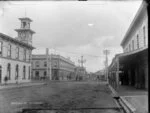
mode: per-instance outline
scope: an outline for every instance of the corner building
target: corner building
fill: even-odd
[[[21,20],[21,25],[20,29],[18,29],[14,30],[18,33],[18,37],[14,38],[2,33],[0,33],[0,84],[4,84],[5,83],[4,79],[7,75],[8,79],[7,83],[17,83],[30,82],[31,78],[31,63],[32,51],[34,48],[32,45],[32,36],[35,32],[30,29],[30,22],[32,22],[32,20],[30,18],[26,17],[24,18],[19,18],[20,22]]]

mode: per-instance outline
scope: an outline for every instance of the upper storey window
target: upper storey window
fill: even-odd
[[[23,60],[26,61],[26,49],[24,49],[23,56]]]
[[[16,47],[16,59],[19,59],[19,47]]]
[[[132,50],[134,50],[134,40],[132,40]]]
[[[144,42],[144,46],[146,46],[146,42],[145,31],[145,25],[143,28],[143,34]]]
[[[131,51],[131,45],[129,43],[129,51]]]
[[[44,67],[47,67],[47,62],[44,62]]]
[[[137,50],[139,47],[139,35],[137,35]]]
[[[0,42],[0,57],[2,54],[2,42]]]
[[[35,63],[36,67],[39,67],[39,61],[36,61]]]
[[[9,43],[8,47],[7,56],[10,57],[11,57],[11,45]]]
[[[26,26],[26,22],[23,22],[23,28],[27,27]]]

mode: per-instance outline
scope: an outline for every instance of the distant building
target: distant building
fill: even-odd
[[[119,86],[119,84],[132,86],[138,88],[147,89],[148,87],[148,20],[147,9],[147,5],[145,1],[143,1],[138,11],[129,28],[126,34],[121,43],[124,53],[116,55],[111,64],[109,67],[109,80],[111,84],[114,84],[114,86]]]
[[[76,79],[82,78],[82,80],[86,78],[87,76],[86,77],[87,74],[86,69],[84,67],[78,66],[75,68],[75,75],[77,78]]]
[[[97,79],[101,80],[105,80],[105,70],[100,70],[95,73],[95,74],[97,78]]]
[[[48,52],[48,49],[46,49],[46,54],[34,55],[32,55],[32,79],[38,80],[41,79],[51,79],[49,80],[53,79],[51,77],[51,60],[50,56]]]
[[[50,80],[67,80],[72,73],[73,75],[75,66],[74,64],[71,60],[62,56],[58,55],[50,54],[52,55],[32,55],[32,73],[33,79],[38,79],[42,77],[43,79],[43,77],[50,78]],[[48,57],[48,61],[47,59]]]
[[[8,78],[8,82],[6,83],[14,83],[25,82],[29,82],[31,79],[31,54],[34,47],[32,47],[32,36],[35,32],[30,29],[30,22],[32,22],[32,20],[30,18],[26,17],[24,18],[19,18],[19,19],[21,22],[21,27],[20,29],[16,29],[17,33],[18,33],[18,37],[17,38],[13,38],[2,33],[0,33],[0,84],[1,84],[5,83],[4,78],[6,77]]]

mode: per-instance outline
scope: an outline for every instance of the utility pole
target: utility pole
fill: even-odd
[[[106,56],[105,65],[105,72],[107,83],[108,81],[108,55],[110,52],[110,50],[107,50],[107,49],[103,51],[104,55]]]
[[[49,79],[50,81],[51,79],[51,55],[49,55],[49,50],[50,49],[46,48],[46,59],[47,69],[46,70],[47,76]]]
[[[81,57],[81,61],[79,58],[78,62],[81,63],[81,67],[84,71],[83,70],[83,74],[85,74],[85,70],[83,65],[86,61],[85,58],[84,60],[82,55]]]
[[[83,67],[83,65],[86,61],[87,60],[83,59],[83,56],[81,56],[81,60],[78,60],[79,64],[81,63],[81,67]]]

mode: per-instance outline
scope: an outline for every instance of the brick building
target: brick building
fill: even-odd
[[[42,77],[45,77],[50,79],[51,80],[67,80],[68,77],[73,75],[75,66],[73,62],[69,59],[59,55],[50,54],[52,55],[46,54],[42,54],[44,55],[32,55],[32,73],[33,79],[38,79]]]
[[[14,83],[25,82],[29,82],[31,79],[30,74],[31,76],[31,54],[34,47],[32,47],[32,36],[35,32],[30,29],[30,22],[32,22],[33,21],[29,18],[25,17],[26,18],[19,18],[19,19],[21,22],[21,27],[20,29],[16,29],[17,33],[18,33],[18,37],[17,38],[13,38],[9,36],[5,35],[7,34],[0,33],[0,84],[3,84],[4,82],[4,78],[7,77],[8,79],[8,83]]]
[[[123,39],[121,43],[124,53],[120,54],[117,54],[112,61],[111,65],[109,67],[109,80],[110,84],[116,88],[118,88],[119,84],[132,86],[138,88],[147,89],[148,87],[148,20],[147,9],[147,5],[145,1],[143,1],[137,13],[130,26]]]
[[[58,55],[53,55],[52,53],[51,57],[52,61],[52,79],[55,80],[66,80],[70,77],[74,75],[74,71],[75,67],[74,61],[73,63],[69,58],[66,58],[62,56]]]

